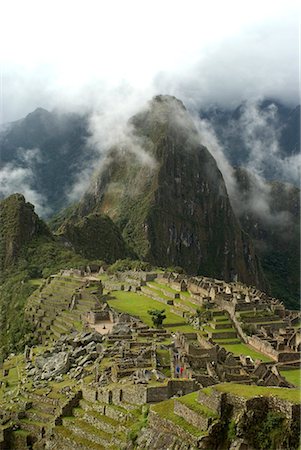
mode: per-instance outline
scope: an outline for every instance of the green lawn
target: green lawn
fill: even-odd
[[[264,362],[272,361],[272,359],[261,353],[253,349],[249,346],[248,345],[243,343],[238,343],[240,344],[224,344],[222,345],[226,350],[231,352],[236,356],[242,355],[249,356],[253,359],[259,359],[263,361]]]
[[[170,301],[173,300],[172,298],[167,296],[163,294],[163,292],[156,288],[148,286],[146,286],[149,291],[151,291],[152,294],[164,300]]]
[[[180,291],[175,290],[171,288],[167,285],[158,283],[153,281],[154,282],[148,282],[147,284],[151,286],[156,289],[164,290],[173,294],[180,294]]]
[[[225,383],[221,384],[215,385],[213,389],[224,392],[226,392],[246,398],[252,398],[258,396],[273,396],[296,403],[300,403],[300,389],[294,389],[274,387],[267,387],[252,385],[247,385],[231,383]],[[207,391],[211,388],[205,388]]]
[[[294,369],[290,370],[280,370],[281,375],[286,378],[287,381],[299,387],[301,387],[301,369]]]
[[[110,306],[118,311],[137,316],[149,326],[153,326],[151,318],[147,311],[151,309],[157,309],[161,310],[164,309],[167,317],[163,323],[163,327],[173,331],[191,332],[195,332],[194,328],[186,323],[185,319],[170,312],[170,307],[148,297],[144,295],[140,295],[135,293],[122,291],[116,291],[112,294],[115,298],[108,301]]]

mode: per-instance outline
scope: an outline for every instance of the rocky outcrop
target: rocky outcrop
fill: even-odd
[[[34,211],[34,206],[26,201],[23,195],[19,194],[14,194],[0,202],[0,269],[5,270],[14,264],[17,260],[23,248],[32,240],[42,235],[50,238],[51,234],[46,225],[42,222]]]
[[[92,259],[101,259],[109,263],[113,263],[118,259],[123,259],[135,255],[129,249],[122,236],[119,229],[107,215],[95,213],[93,213],[75,222],[71,221],[66,221],[59,230],[58,233],[65,243],[70,245],[77,253]]]

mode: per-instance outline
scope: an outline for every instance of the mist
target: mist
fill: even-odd
[[[178,0],[162,2],[143,3],[133,0],[126,4],[117,0],[104,4],[92,0],[85,7],[79,2],[68,2],[46,1],[42,4],[34,0],[24,3],[13,0],[4,2],[2,13],[1,41],[5,43],[0,52],[1,76],[1,95],[0,124],[19,119],[39,106],[48,109],[60,108],[71,111],[97,110],[106,104],[123,108],[128,104],[130,111],[133,98],[141,98],[142,102],[157,94],[170,94],[180,98],[190,109],[203,107],[212,103],[230,106],[245,100],[266,96],[275,98],[292,105],[299,103],[298,82],[298,23],[299,5],[297,1],[255,1],[247,7],[239,1],[231,0],[226,3],[214,0],[205,5],[195,0],[189,0],[184,3]]]
[[[159,93],[173,95],[180,99],[195,117],[200,110],[214,104],[231,109],[247,99],[248,105],[240,125],[245,132],[243,137],[250,150],[250,157],[246,167],[262,179],[262,166],[270,157],[277,176],[296,180],[299,176],[299,155],[282,160],[279,156],[278,137],[271,131],[260,140],[256,138],[256,128],[264,129],[271,117],[259,117],[256,105],[259,98],[274,98],[291,107],[299,104],[298,78],[298,24],[299,4],[296,0],[255,1],[247,6],[238,0],[223,2],[215,0],[205,4],[196,0],[142,3],[137,0],[125,3],[119,0],[103,3],[92,0],[85,6],[81,3],[67,0],[63,2],[30,0],[25,3],[13,0],[4,2],[2,13],[1,41],[5,42],[0,53],[0,125],[20,119],[38,107],[61,112],[73,112],[90,115],[89,128],[90,138],[87,142],[86,152],[95,151],[94,164],[85,164],[78,169],[73,186],[64,194],[70,202],[76,201],[87,188],[95,171],[100,170],[110,147],[115,144],[121,149],[133,152],[142,165],[155,165],[128,125],[128,119],[144,107],[148,100]],[[32,168],[30,161],[20,167],[1,163],[1,151],[0,147],[0,195],[7,195],[17,190],[27,193],[28,199],[37,205],[38,210],[45,215],[45,199],[31,188]],[[218,141],[208,123],[198,124],[203,142],[213,154],[225,178],[229,193],[235,192],[235,185],[222,143]]]

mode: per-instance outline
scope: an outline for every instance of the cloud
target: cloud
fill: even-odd
[[[14,193],[21,193],[25,196],[26,200],[34,205],[38,215],[45,216],[49,215],[51,212],[50,208],[47,206],[45,200],[41,194],[31,188],[31,181],[34,175],[30,167],[22,167],[11,164],[6,164],[0,170],[0,197],[4,198]]]
[[[0,39],[7,44],[2,47],[0,56],[2,87],[2,115],[0,123],[17,119],[39,106],[49,109],[56,107],[80,110],[99,106],[109,94],[114,98],[114,94],[130,101],[133,91],[138,95],[170,94],[181,98],[189,108],[216,102],[229,105],[254,96],[272,96],[293,104],[298,102],[298,18],[299,6],[297,1],[253,1],[247,9],[242,1],[234,0],[223,2],[214,0],[204,5],[197,0],[188,0],[184,3],[179,0],[171,0],[142,3],[137,0],[102,2],[92,0],[85,5],[81,2],[34,1],[20,2],[13,0],[4,2],[1,13],[3,18]]]
[[[272,188],[263,175],[267,169],[272,169],[276,179],[293,181],[299,186],[301,158],[300,154],[282,158],[279,145],[279,132],[277,118],[277,106],[272,104],[267,110],[263,111],[259,108],[260,101],[245,103],[243,111],[238,121],[234,119],[228,126],[235,135],[240,137],[245,147],[248,157],[242,165],[250,175],[250,182],[247,192],[242,191],[235,176],[235,171],[227,159],[227,153],[222,143],[218,138],[211,123],[207,120],[202,120],[197,116],[193,117],[199,132],[201,143],[206,146],[214,157],[223,175],[229,196],[234,210],[238,217],[251,213],[259,217],[267,224],[284,228],[290,224],[292,219],[284,204],[281,212],[274,212],[273,207]]]
[[[42,156],[39,148],[28,149],[20,148],[17,149],[17,155],[18,163],[7,163],[0,168],[0,197],[4,198],[14,193],[22,193],[28,201],[34,205],[38,215],[43,216],[48,216],[53,212],[47,205],[47,200],[39,192],[32,188],[32,183],[35,175],[34,172],[34,168],[35,164],[41,162]]]
[[[111,159],[110,153],[114,147],[115,158],[125,157],[126,155],[134,157],[134,161],[140,165],[147,167],[151,170],[156,166],[156,162],[147,149],[151,145],[148,141],[136,135],[133,125],[129,121],[130,117],[146,106],[145,105],[147,93],[138,96],[135,91],[125,97],[124,91],[106,93],[105,97],[102,98],[102,102],[96,106],[90,114],[88,122],[88,129],[90,137],[87,139],[85,151],[91,152],[95,155],[93,163],[89,158],[89,163],[85,166],[78,168],[78,173],[72,186],[66,194],[70,202],[77,201],[89,187],[92,179],[105,169]]]
[[[23,2],[13,0],[4,2],[1,12],[3,18],[0,38],[5,44],[0,51],[0,124],[21,118],[37,107],[90,114],[90,131],[92,136],[85,151],[92,147],[98,151],[93,165],[81,167],[76,180],[68,195],[71,201],[76,200],[85,190],[95,170],[100,167],[108,149],[114,143],[132,149],[143,164],[151,164],[137,139],[127,125],[127,119],[141,109],[149,98],[157,94],[170,94],[180,98],[191,112],[195,112],[213,103],[228,107],[240,104],[243,100],[269,96],[294,106],[298,103],[298,21],[299,3],[294,0],[268,0],[264,2],[255,0],[246,8],[245,3],[238,0],[223,2],[213,0],[205,5],[198,0],[172,0],[147,2],[114,0],[107,2],[92,0],[87,3],[68,0],[61,2],[57,0],[41,2],[34,0]],[[223,172],[229,191],[234,190],[230,167],[226,160],[222,147],[210,129],[203,124],[202,133]],[[269,152],[279,176],[298,177],[298,156],[279,160],[277,147],[270,145]],[[269,137],[264,142],[258,139],[251,151],[249,166],[260,177],[260,166],[266,162],[264,143]],[[260,118],[250,108],[245,118],[247,130],[258,127]],[[34,163],[27,162],[23,171],[25,186],[30,187],[29,175]],[[244,139],[251,144],[252,133]],[[277,136],[269,136],[274,143]]]
[[[243,108],[242,113],[239,119],[229,124],[241,138],[247,157],[245,167],[252,172],[261,177],[266,177],[272,179],[287,181],[299,185],[300,175],[301,154],[283,157],[279,143],[282,129],[279,120],[277,104],[272,103],[265,109],[260,108],[260,100],[256,101],[250,101],[246,102]]]

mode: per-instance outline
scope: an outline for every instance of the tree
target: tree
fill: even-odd
[[[153,325],[156,327],[161,327],[163,323],[163,322],[166,318],[165,311],[165,309],[161,310],[154,309],[148,311],[148,314],[150,314],[152,319]]]

